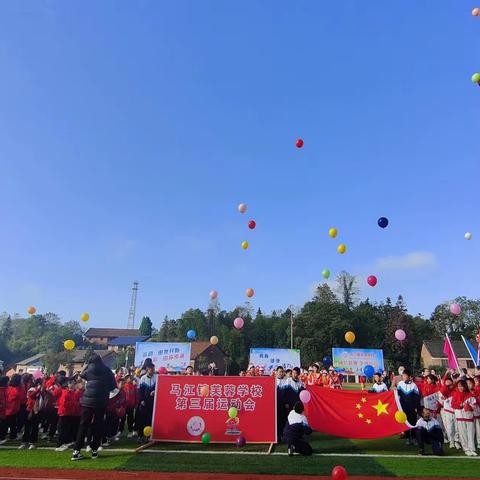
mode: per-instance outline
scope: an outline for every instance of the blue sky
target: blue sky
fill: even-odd
[[[480,89],[472,84],[469,77],[480,68],[480,20],[469,15],[474,2],[358,1],[148,1],[133,1],[5,2],[0,6],[0,216],[2,231],[0,238],[0,310],[23,313],[29,305],[76,320],[84,310],[91,313],[91,326],[126,326],[132,280],[140,281],[137,318],[149,313],[157,327],[165,315],[176,316],[189,307],[206,308],[210,289],[219,290],[221,307],[230,308],[245,302],[245,288],[255,288],[253,306],[268,310],[306,302],[325,267],[335,273],[343,269],[359,275],[362,294],[376,301],[403,293],[410,311],[429,315],[437,304],[459,295],[478,297],[479,230],[479,123]],[[384,231],[375,226],[378,216],[388,216],[391,225]],[[374,273],[380,282],[374,290],[366,285],[365,277]],[[326,235],[331,225],[340,229],[336,241]],[[250,206],[246,216],[236,212],[240,201]],[[335,252],[340,241],[349,248],[343,257]],[[251,232],[245,225],[250,218],[257,220],[257,229]],[[296,137],[305,139],[304,149],[295,149]],[[246,238],[252,246],[245,253],[239,245]],[[462,238],[467,230],[474,234],[470,243]]]

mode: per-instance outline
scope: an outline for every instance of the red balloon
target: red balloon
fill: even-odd
[[[342,466],[335,466],[332,471],[332,480],[346,480],[347,478],[347,473],[346,469]]]
[[[298,148],[302,148],[304,144],[304,141],[300,138],[296,140],[296,147]]]
[[[255,229],[256,225],[256,222],[254,220],[250,220],[248,223],[248,227],[251,229]]]
[[[376,277],[373,275],[372,275],[368,277],[367,280],[368,285],[372,287],[376,286],[377,282],[377,277]]]

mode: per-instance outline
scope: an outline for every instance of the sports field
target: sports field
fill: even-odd
[[[18,451],[15,444],[0,449],[0,479],[10,471],[6,467],[15,467],[17,474],[28,472],[36,475],[37,471],[27,469],[61,469],[169,472],[190,472],[253,474],[328,476],[335,465],[343,465],[350,475],[366,476],[412,478],[433,476],[448,478],[478,478],[480,469],[480,457],[473,458],[464,456],[461,451],[446,449],[446,456],[442,458],[428,456],[424,457],[417,456],[417,450],[404,444],[399,438],[390,438],[378,440],[348,440],[313,434],[311,440],[314,451],[313,457],[288,457],[284,445],[277,446],[271,455],[266,454],[267,448],[263,446],[248,446],[241,450],[226,445],[170,444],[161,444],[146,452],[137,454],[132,451],[137,445],[131,441],[123,440],[103,452],[101,457],[94,461],[88,459],[78,462],[71,462],[69,452],[56,453],[48,443],[33,451]],[[69,478],[62,472],[56,475],[43,471],[43,478]]]

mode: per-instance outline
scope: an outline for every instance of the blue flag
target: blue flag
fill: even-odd
[[[475,349],[468,339],[466,339],[462,334],[462,339],[468,351],[473,362],[476,366],[480,366],[480,357],[479,359],[480,350]]]

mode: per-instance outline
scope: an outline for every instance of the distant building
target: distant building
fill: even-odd
[[[210,369],[209,366],[215,363],[215,375],[227,375],[227,356],[223,350],[217,345],[213,345],[205,341],[197,341],[191,343],[191,365],[194,369],[195,372],[199,372],[201,374],[208,374]]]
[[[127,329],[105,328],[90,328],[85,332],[85,337],[90,343],[104,346],[106,347],[110,341],[116,338],[121,337],[134,337],[139,336],[139,329]]]
[[[6,373],[10,376],[13,374],[18,373],[20,374],[25,373],[32,373],[38,370],[43,370],[43,360],[46,354],[37,354],[19,362]]]
[[[421,350],[421,358],[424,368],[433,367],[442,367],[447,368],[448,364],[447,355],[443,353],[444,339],[438,339],[436,340],[432,340],[424,341]],[[475,369],[475,365],[470,356],[469,353],[462,340],[451,340],[452,347],[458,360],[460,369],[461,368]]]
[[[120,336],[122,337],[117,337],[107,342],[108,350],[112,350],[117,352],[131,347],[135,348],[136,342],[144,342],[149,340],[150,336]]]
[[[86,366],[85,359],[87,350],[74,350],[71,359],[67,360],[70,366],[70,373],[73,374],[81,372]],[[93,352],[101,357],[105,365],[112,369],[114,368],[117,357],[116,352],[109,350],[94,350]],[[67,365],[60,365],[58,370],[64,370],[68,371]]]

